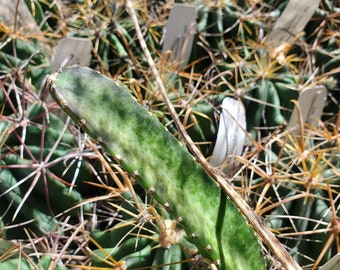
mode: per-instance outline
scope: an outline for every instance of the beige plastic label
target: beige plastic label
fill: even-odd
[[[172,56],[174,60],[180,62],[180,66],[185,66],[189,60],[192,50],[195,31],[196,21],[196,10],[194,6],[187,5],[181,4],[175,4],[170,12],[168,21],[164,31],[164,41],[163,48],[162,52],[164,53],[168,50],[172,50]]]
[[[336,254],[333,258],[320,268],[320,270],[336,270],[340,269],[340,253]]]
[[[298,101],[302,118],[304,123],[315,124],[321,117],[327,93],[326,87],[322,85],[314,86],[315,87],[308,88],[302,91],[299,96]],[[298,126],[300,117],[297,109],[295,108],[291,116],[288,126],[288,128],[294,128]]]
[[[92,44],[90,40],[85,38],[66,37],[66,38],[61,39],[58,45],[57,50],[52,62],[51,69],[51,73],[56,72],[60,68],[64,68],[64,67],[73,65],[88,66],[90,65],[92,48]]]
[[[318,7],[321,0],[290,0],[288,4],[282,13],[280,17],[276,22],[271,33],[269,34],[268,41],[275,48],[280,46],[284,44],[290,44],[299,33],[301,33],[311,18]]]

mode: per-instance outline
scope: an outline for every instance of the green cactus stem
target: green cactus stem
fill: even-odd
[[[74,121],[111,155],[130,173],[135,176],[138,183],[154,197],[179,222],[203,256],[209,258],[220,269],[264,269],[264,260],[261,254],[257,238],[231,200],[227,199],[215,182],[195,160],[192,156],[164,126],[133,98],[125,87],[89,68],[77,67],[73,66],[49,76],[48,85],[50,92],[59,105]]]

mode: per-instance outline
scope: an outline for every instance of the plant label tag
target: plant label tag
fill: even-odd
[[[340,253],[337,253],[334,257],[330,259],[327,263],[320,268],[320,270],[335,270],[340,269]]]
[[[233,156],[240,156],[243,150],[245,139],[246,122],[246,118],[245,109],[242,102],[233,98],[225,97],[223,100],[221,107],[222,111],[220,116],[219,127],[215,144],[212,155],[210,158],[209,163],[213,166],[220,166],[227,157],[228,164],[221,166],[224,173],[228,173],[234,169],[236,163],[232,157]]]
[[[164,54],[168,50],[172,51],[172,58],[176,61],[180,63],[180,67],[185,66],[189,60],[191,54],[195,32],[196,20],[196,10],[194,6],[192,6],[181,4],[175,4],[171,10],[169,16],[169,18],[164,30],[164,40],[162,53]]]
[[[280,47],[286,44],[291,44],[295,37],[300,33],[301,33],[311,18],[318,7],[321,0],[290,0],[282,13],[280,17],[276,22],[268,38],[268,43],[274,48]]]
[[[327,91],[326,87],[322,85],[318,85],[320,86],[316,86],[303,90],[300,94],[298,99],[298,103],[300,110],[303,123],[314,124],[320,119],[324,108],[324,103],[326,99]],[[288,124],[288,128],[296,128],[299,124],[299,113],[296,107],[295,107],[291,116],[290,120]]]
[[[63,68],[67,66],[75,65],[84,66],[90,66],[92,48],[92,44],[90,40],[85,38],[66,37],[66,38],[61,39],[57,47],[56,55],[53,58],[51,68],[51,73],[56,72],[59,68]]]

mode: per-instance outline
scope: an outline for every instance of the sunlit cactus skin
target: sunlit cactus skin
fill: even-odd
[[[125,87],[89,68],[73,66],[51,75],[48,80],[48,85],[50,92],[61,108],[85,131],[112,156],[116,158],[127,171],[135,176],[138,182],[164,206],[174,219],[177,219],[203,256],[209,258],[221,269],[264,269],[264,264],[257,239],[233,203],[223,195],[214,181],[198,164],[191,155],[165,127],[142,106],[136,101]]]

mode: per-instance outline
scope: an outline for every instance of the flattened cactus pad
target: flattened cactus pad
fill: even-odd
[[[127,88],[89,68],[73,66],[51,75],[48,81],[49,89],[52,95],[62,109],[113,157],[118,157],[122,166],[130,173],[136,176],[138,183],[153,195],[157,201],[165,207],[174,219],[178,220],[183,228],[204,257],[209,258],[220,269],[264,269],[264,262],[256,236],[232,202],[226,198],[214,181],[195,160],[192,156],[164,126],[134,99]]]

